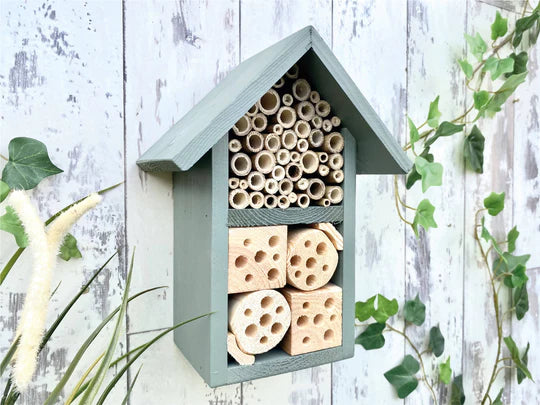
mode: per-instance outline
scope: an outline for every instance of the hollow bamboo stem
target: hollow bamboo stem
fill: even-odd
[[[311,102],[307,101],[302,101],[295,106],[296,112],[299,118],[306,121],[309,121],[313,119],[315,115],[315,108],[313,104]]]
[[[285,129],[287,129],[293,127],[296,121],[296,113],[294,109],[290,107],[286,106],[285,107],[281,107],[275,116],[278,123]]]
[[[328,165],[331,169],[336,170],[338,170],[342,168],[344,164],[344,160],[342,155],[339,153],[334,153],[336,154],[331,154],[328,159]]]
[[[300,164],[302,168],[303,172],[309,174],[314,173],[317,171],[319,163],[317,154],[314,152],[309,150],[301,154]]]
[[[252,208],[257,209],[262,208],[264,205],[264,194],[258,191],[254,191],[254,192],[249,193],[249,200],[250,198],[249,204]]]
[[[330,105],[327,101],[323,100],[321,100],[315,104],[315,108],[316,114],[323,118],[327,117],[330,113],[331,109]]]
[[[231,178],[229,178],[228,183],[230,190],[235,189],[239,187],[239,179],[235,177]]]
[[[310,199],[308,195],[306,194],[298,194],[298,196],[296,202],[297,205],[302,208],[306,208],[308,207],[310,203]]]
[[[297,163],[289,163],[286,167],[286,177],[292,181],[296,181],[300,179],[302,175],[302,170],[301,166]]]
[[[287,165],[290,161],[290,151],[287,149],[281,149],[276,152],[276,160],[278,164],[283,166]]]
[[[310,179],[309,184],[309,185],[306,191],[311,200],[319,200],[324,197],[326,188],[324,183],[321,179],[313,178],[315,179]]]
[[[264,145],[265,149],[274,153],[276,153],[281,147],[281,139],[279,135],[272,133],[265,135],[264,141]]]
[[[311,128],[308,122],[304,120],[298,120],[294,125],[294,130],[299,139],[304,139],[308,138],[311,131]]]
[[[325,193],[325,197],[329,199],[332,204],[338,204],[343,200],[344,194],[342,187],[338,186],[328,186]]]
[[[266,150],[262,150],[252,157],[253,165],[258,172],[265,174],[271,173],[275,165],[275,155],[271,152]]]
[[[249,204],[249,197],[248,193],[244,190],[237,188],[238,189],[231,190],[229,194],[229,200],[230,206],[236,209],[242,209],[246,208]]]
[[[273,115],[279,110],[280,106],[280,97],[276,90],[270,89],[261,97],[257,103],[259,109],[263,114],[268,115]]]
[[[280,181],[279,181],[278,185],[279,193],[283,195],[289,195],[292,191],[293,193],[293,183],[290,179],[286,178],[285,178]]]
[[[263,132],[266,128],[268,124],[268,120],[266,115],[262,113],[259,112],[252,117],[251,122],[253,130],[257,131],[258,132]]]
[[[308,138],[310,144],[313,148],[317,148],[321,147],[324,141],[324,136],[322,131],[318,129],[313,129],[310,133],[309,137]]]
[[[247,135],[250,131],[252,127],[251,120],[249,119],[251,118],[246,115],[244,115],[234,124],[232,128],[234,133],[239,136],[243,136]]]
[[[251,131],[248,135],[242,138],[242,145],[245,150],[254,153],[256,153],[262,150],[264,146],[264,138],[259,132],[255,131]]]
[[[263,189],[265,184],[265,176],[261,173],[256,171],[252,171],[247,177],[247,181],[250,189],[254,191],[259,191]]]
[[[232,156],[230,164],[231,170],[238,176],[246,176],[250,172],[252,167],[252,163],[248,155],[240,152],[241,153],[236,153]]]
[[[293,83],[292,88],[292,94],[294,98],[300,101],[304,101],[308,99],[310,95],[311,91],[311,87],[307,80],[303,79],[298,79]]]
[[[344,146],[344,140],[342,135],[338,132],[333,132],[326,136],[325,137],[324,142],[322,148],[325,152],[332,153],[339,153],[343,150]]]
[[[328,183],[336,183],[338,184],[343,182],[344,176],[343,171],[341,170],[334,170],[336,171],[331,171],[329,175],[328,175],[326,179]]]
[[[239,152],[242,148],[242,144],[239,139],[230,139],[228,147],[229,147],[229,151],[234,153]]]
[[[277,197],[274,195],[266,195],[264,198],[264,206],[267,208],[275,208],[277,205]]]
[[[294,130],[288,129],[283,132],[283,133],[281,137],[282,145],[285,149],[291,150],[295,148],[297,143],[297,136]]]

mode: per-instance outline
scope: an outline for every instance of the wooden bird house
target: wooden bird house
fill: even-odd
[[[337,361],[354,356],[354,307],[356,174],[405,174],[412,164],[316,30],[310,26],[286,38],[240,64],[189,112],[155,143],[137,162],[144,171],[173,171],[174,206],[174,323],[209,312],[213,314],[175,330],[175,342],[202,377],[212,387],[245,381]]]

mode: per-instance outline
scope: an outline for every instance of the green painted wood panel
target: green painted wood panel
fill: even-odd
[[[343,205],[327,207],[310,206],[306,208],[292,207],[285,209],[276,208],[272,209],[265,208],[257,209],[228,209],[228,227],[260,226],[302,224],[308,224],[320,222],[328,222],[335,223],[343,221],[344,213]]]

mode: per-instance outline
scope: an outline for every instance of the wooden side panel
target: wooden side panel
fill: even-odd
[[[344,215],[344,209],[342,204],[335,206],[325,207],[311,206],[306,208],[294,207],[283,210],[278,208],[274,209],[260,208],[262,209],[242,209],[244,210],[232,209],[228,209],[228,226],[233,227],[258,226],[263,226],[281,224],[310,224],[320,222],[329,222],[334,223],[343,221]]]

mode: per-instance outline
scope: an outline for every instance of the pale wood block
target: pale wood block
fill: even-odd
[[[227,349],[229,354],[241,365],[250,365],[254,364],[255,360],[255,356],[243,352],[239,347],[237,343],[236,338],[234,334],[228,331],[227,338]]]
[[[320,350],[342,345],[342,289],[334,284],[328,284],[324,287],[311,291],[303,291],[290,287],[280,290],[289,304],[291,311],[291,325],[281,344],[283,350],[292,355],[296,355]]]
[[[332,223],[316,223],[311,225],[314,228],[323,231],[329,238],[336,249],[336,250],[341,251],[343,250],[343,237],[339,231],[335,227]]]
[[[274,347],[280,342],[290,326],[291,318],[291,313],[288,302],[280,292],[273,290],[262,290],[260,291],[229,295],[228,317],[229,329],[236,337],[237,345],[244,353],[251,354],[258,354],[266,352]]]
[[[289,230],[287,248],[287,283],[301,290],[307,291],[314,290],[323,286],[330,281],[336,269],[338,261],[338,255],[336,250],[328,236],[322,231],[310,228],[296,229]]]
[[[237,293],[284,287],[286,280],[287,229],[287,228],[287,226],[277,226],[234,228],[229,228],[228,293]]]

